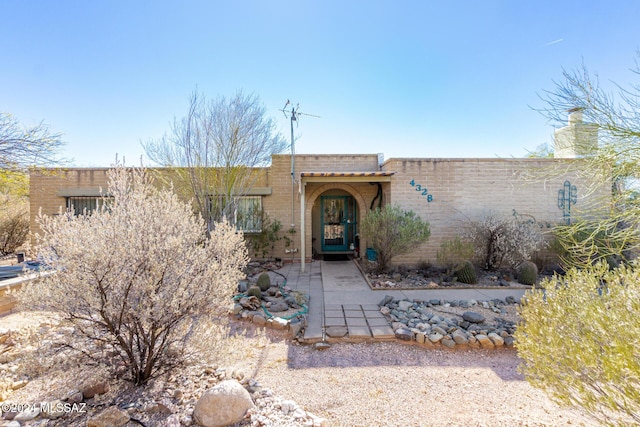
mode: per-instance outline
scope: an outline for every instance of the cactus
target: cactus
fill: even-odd
[[[478,282],[476,271],[474,266],[471,261],[465,261],[462,265],[455,273],[459,282],[469,284],[474,284]]]
[[[259,299],[261,299],[261,295],[262,295],[261,289],[257,286],[253,285],[255,286],[251,286],[247,291],[247,296],[254,296]]]
[[[533,285],[537,282],[538,269],[535,263],[530,261],[526,261],[521,264],[518,268],[517,274],[519,283],[527,285]]]
[[[267,291],[271,285],[269,273],[264,272],[259,275],[257,282],[257,285],[262,292]]]

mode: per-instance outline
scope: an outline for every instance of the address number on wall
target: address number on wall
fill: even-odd
[[[433,200],[433,195],[428,193],[428,191],[427,187],[423,186],[424,185],[415,182],[415,180],[411,180],[409,184],[418,192],[420,192],[420,195],[426,197],[427,202],[432,202]]]

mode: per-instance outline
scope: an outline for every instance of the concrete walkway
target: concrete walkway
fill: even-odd
[[[518,301],[524,294],[526,289],[501,288],[497,289],[447,289],[443,288],[412,290],[372,290],[353,261],[315,261],[305,265],[306,272],[300,272],[300,264],[288,264],[278,271],[285,276],[289,287],[309,295],[310,300],[304,339],[307,343],[327,340],[327,329],[334,334],[344,332],[346,339],[359,340],[373,339],[378,340],[394,339],[393,331],[379,310],[378,303],[387,295],[400,299],[427,301],[433,299],[453,300],[470,299],[480,300],[503,299],[511,295]]]

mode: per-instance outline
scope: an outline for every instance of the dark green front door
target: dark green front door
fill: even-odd
[[[322,242],[321,247],[323,252],[342,252],[352,250],[352,246],[356,230],[356,210],[353,197],[349,196],[323,196],[321,199],[321,228]]]

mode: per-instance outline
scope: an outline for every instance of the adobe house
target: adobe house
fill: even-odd
[[[358,226],[367,211],[386,204],[397,204],[406,210],[412,210],[431,224],[430,240],[410,253],[393,259],[394,264],[415,265],[422,261],[434,263],[441,243],[460,234],[461,226],[469,219],[477,220],[488,214],[507,215],[517,214],[532,217],[543,227],[567,221],[598,198],[610,194],[611,187],[595,189],[580,173],[579,145],[571,142],[570,136],[578,125],[584,131],[581,118],[572,113],[568,126],[562,130],[561,158],[393,158],[385,161],[381,154],[295,155],[293,164],[290,154],[273,155],[270,167],[257,169],[257,178],[251,190],[244,195],[238,209],[248,206],[262,210],[271,218],[281,222],[286,233],[290,230],[293,242],[287,247],[283,241],[279,241],[272,255],[288,261],[306,263],[311,261],[314,255],[338,253],[362,256],[367,246],[367,236],[360,235]],[[30,179],[31,230],[37,232],[36,216],[40,208],[44,214],[57,214],[61,208],[94,209],[99,202],[100,188],[106,188],[106,168],[72,168],[32,172]],[[245,232],[260,232],[260,225],[254,221]],[[544,174],[552,169],[557,173]]]

